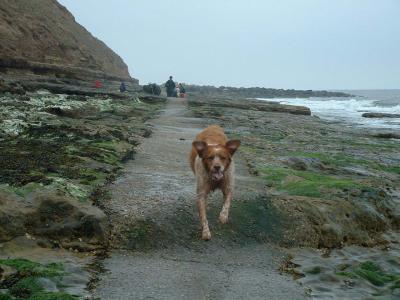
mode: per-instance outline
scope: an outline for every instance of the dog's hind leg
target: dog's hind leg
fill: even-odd
[[[209,191],[205,192],[206,191],[198,191],[197,196],[197,203],[199,215],[200,222],[202,230],[202,239],[205,240],[210,240],[211,238],[211,234],[209,229],[208,222],[206,214],[206,200],[209,193]]]
[[[225,224],[228,222],[229,215],[229,211],[231,203],[233,196],[233,194],[231,190],[227,190],[229,191],[223,191],[224,199],[224,203],[222,209],[220,213],[219,218],[220,223]]]

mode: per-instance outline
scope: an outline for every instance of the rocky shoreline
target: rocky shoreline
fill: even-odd
[[[279,225],[266,229],[273,242],[285,247],[305,246],[320,249],[332,249],[352,245],[367,247],[391,244],[397,240],[387,232],[399,230],[400,216],[398,210],[400,173],[398,153],[400,146],[397,141],[377,138],[360,130],[347,128],[310,116],[309,109],[261,101],[240,99],[201,98],[192,95],[187,102],[192,115],[208,123],[217,123],[224,127],[230,136],[240,138],[243,144],[240,151],[252,173],[263,180],[268,197],[262,200],[270,209],[269,216],[279,221]],[[164,105],[165,98],[146,95],[127,95],[113,99],[112,94],[108,96],[57,95],[42,91],[25,95],[3,94],[0,99],[4,111],[0,114],[1,156],[0,188],[1,238],[3,245],[14,243],[20,248],[29,243],[43,249],[69,249],[73,252],[99,253],[107,244],[110,224],[107,215],[101,210],[107,193],[102,187],[117,177],[125,161],[133,158],[135,149],[142,139],[150,135],[151,127],[144,121],[155,116]],[[286,268],[290,273],[308,275],[304,270],[308,265],[306,260],[302,269]],[[10,250],[0,251],[0,257],[10,257]],[[13,261],[0,262],[0,268],[7,268]],[[82,267],[82,261],[74,263]],[[300,264],[298,258],[293,264]]]
[[[80,237],[81,244],[88,243],[87,247],[104,244],[107,227],[105,214],[93,205],[103,185],[115,177],[123,162],[133,157],[135,148],[143,137],[150,135],[152,129],[144,122],[155,114],[163,105],[164,99],[149,101],[146,97],[128,96],[123,99],[113,99],[109,96],[92,97],[59,95],[44,92],[21,96],[2,95],[0,101],[3,108],[0,118],[1,157],[0,162],[1,167],[0,180],[2,225],[0,233],[0,241],[6,241],[26,233],[60,241],[63,246],[82,248],[75,240]]]
[[[400,208],[400,145],[398,132],[353,129],[316,118],[308,107],[278,104],[274,102],[252,100],[248,98],[352,97],[347,93],[325,91],[222,87],[187,85],[189,100],[175,99],[166,105],[166,98],[145,94],[120,57],[76,22],[74,16],[56,0],[2,0],[0,4],[0,108],[0,300],[59,300],[98,299],[94,290],[106,263],[104,258],[111,253],[107,266],[114,269],[97,295],[113,295],[112,299],[126,295],[158,295],[165,298],[165,285],[172,298],[182,297],[181,288],[190,295],[204,288],[204,295],[228,295],[243,298],[249,295],[270,295],[276,299],[304,299],[303,289],[287,278],[288,273],[301,283],[310,296],[341,298],[382,296],[395,298],[400,295]],[[219,124],[225,128],[229,136],[243,141],[237,161],[238,186],[231,212],[231,221],[225,226],[210,218],[214,241],[206,244],[197,237],[197,217],[193,203],[192,178],[186,160],[194,133],[207,124]],[[399,118],[394,114],[366,113],[363,118]],[[162,112],[155,125],[154,138],[143,141],[154,132],[148,121]],[[216,216],[221,205],[215,201],[210,206],[210,216]],[[120,82],[126,83],[128,93],[119,93]],[[280,267],[281,275],[277,269],[287,251],[292,252]]]
[[[280,89],[257,87],[248,87],[250,88],[239,87],[219,86],[221,87],[193,85],[189,84],[184,86],[191,95],[200,96],[204,98],[222,98],[231,99],[244,98],[242,99],[251,98],[264,98],[268,99],[273,98],[299,98],[322,97],[355,97],[352,95],[347,93],[319,90],[306,90],[284,89]]]
[[[232,105],[226,105],[229,100],[206,99],[189,99],[189,104],[195,115],[211,119],[228,129],[232,136],[242,139],[243,144],[241,148],[253,173],[264,178],[271,200],[282,214],[282,218],[290,220],[291,228],[282,238],[283,243],[290,246],[339,247],[345,244],[373,245],[384,242],[383,233],[390,229],[398,229],[400,219],[396,207],[398,199],[396,195],[400,178],[398,153],[400,145],[397,141],[377,139],[361,130],[340,126],[306,115],[294,115],[256,110],[250,104],[246,109],[243,100],[231,100]]]
[[[224,127],[232,137],[241,139],[242,145],[240,149],[253,173],[264,180],[268,196],[267,203],[273,209],[274,219],[280,220],[280,229],[274,233],[276,243],[292,249],[292,254],[282,267],[282,271],[291,273],[313,297],[347,297],[358,300],[361,294],[365,297],[376,296],[396,297],[400,291],[397,274],[400,270],[398,245],[400,241],[398,237],[400,214],[398,209],[400,174],[399,142],[381,132],[371,132],[360,129],[346,127],[311,116],[259,111],[249,107],[245,108],[241,99],[222,100],[222,106],[218,98],[200,99],[189,99],[189,106],[195,115],[207,119],[209,123],[217,123]],[[307,247],[304,251],[297,247]],[[229,101],[233,105],[225,105]]]
[[[288,113],[296,115],[311,115],[311,111],[308,107],[280,104],[275,102],[269,101],[261,101],[249,99],[234,99],[208,98],[203,98],[191,96],[190,101],[191,106],[210,106],[221,108],[234,108],[238,109],[258,111],[267,112],[273,112]]]
[[[164,105],[166,98],[134,94],[125,94],[116,98],[112,94],[92,96],[55,94],[43,91],[22,95],[4,94],[0,95],[0,104],[2,108],[0,115],[0,224],[0,258],[16,258],[17,252],[8,249],[23,248],[30,243],[30,247],[37,247],[45,253],[49,249],[88,253],[100,253],[108,246],[109,224],[107,216],[101,209],[100,200],[108,196],[104,186],[115,179],[122,167],[124,162],[134,157],[135,149],[142,139],[150,135],[152,129],[145,121],[155,116]],[[3,272],[0,276],[0,287],[10,289],[11,295],[25,298],[17,292],[13,293],[13,286],[6,285],[11,276],[19,276],[19,265],[26,262],[6,259],[0,262],[0,270],[9,269],[8,265],[13,264],[11,273]],[[64,263],[62,256],[58,256],[59,263]],[[15,246],[11,247],[4,246],[11,243]],[[24,276],[14,282],[21,282]],[[35,274],[28,275],[36,279]],[[27,264],[36,264],[31,261]]]

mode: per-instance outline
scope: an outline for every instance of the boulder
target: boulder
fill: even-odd
[[[60,242],[60,244],[72,242],[90,245],[94,245],[99,246],[105,243],[108,230],[108,222],[104,212],[89,203],[81,202],[61,194],[48,191],[32,196],[32,201],[27,202],[20,199],[15,199],[5,194],[0,194],[0,242],[4,242],[12,239],[16,237],[28,234],[37,237],[44,237],[48,239]],[[88,248],[87,246],[79,246],[83,249]]]
[[[4,242],[12,239],[17,236],[25,235],[25,218],[28,211],[27,207],[25,207],[16,199],[4,193],[0,193],[0,242]]]
[[[159,96],[161,94],[161,90],[160,86],[154,83],[152,84],[144,85],[143,87],[143,91],[148,94]]]
[[[89,203],[84,203],[66,196],[48,192],[50,193],[42,193],[34,198],[33,203],[35,207],[28,216],[26,226],[29,232],[37,236],[42,236],[59,241],[72,241],[80,239],[84,242],[91,244],[101,244],[105,241],[108,224],[107,219],[103,211]]]

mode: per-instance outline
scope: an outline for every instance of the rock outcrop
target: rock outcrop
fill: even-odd
[[[21,90],[15,87],[16,82],[20,84],[27,90],[34,90],[43,87],[56,92],[68,92],[68,88],[77,87],[84,89],[94,88],[94,81],[101,81],[103,90],[117,90],[116,84],[123,80],[136,88],[138,81],[131,78],[127,67],[123,60],[102,42],[93,36],[83,27],[76,22],[72,14],[55,0],[1,0],[0,5],[0,74],[3,79],[2,90],[7,90],[7,86],[11,86],[11,92]]]
[[[75,244],[83,249],[104,244],[107,232],[108,224],[105,214],[98,208],[88,203],[79,202],[75,199],[61,195],[49,193],[34,196],[31,203],[15,199],[12,199],[10,195],[0,193],[0,242],[4,242],[25,234],[30,234],[58,241],[62,245],[66,244],[68,249],[71,241],[81,241]]]
[[[268,99],[273,98],[299,98],[322,97],[353,97],[353,95],[341,92],[322,91],[306,90],[283,89],[279,89],[258,87],[252,87],[248,88],[240,87],[241,88],[236,87],[222,86],[218,87],[212,86],[203,86],[188,84],[185,85],[186,91],[190,94],[194,94],[198,96],[205,97],[231,98],[264,98]]]
[[[193,96],[190,100],[190,105],[195,106],[202,106],[212,104],[214,108],[218,108],[231,107],[239,109],[259,111],[268,112],[273,112],[288,113],[296,115],[304,115],[309,116],[311,115],[311,111],[308,107],[282,104],[271,101],[266,101],[251,99],[233,99],[235,98],[224,99],[218,98],[218,101],[207,99],[209,98],[199,100],[199,99]]]
[[[378,132],[372,133],[372,136],[379,138],[388,139],[400,139],[400,134],[395,132],[389,132],[386,131],[382,132]]]
[[[166,99],[154,96],[134,99],[130,98],[113,99],[108,96],[55,95],[41,91],[24,95],[0,95],[0,243],[27,235],[41,242],[46,247],[60,246],[81,251],[91,250],[106,245],[108,238],[108,220],[101,209],[108,196],[105,186],[115,179],[125,161],[133,158],[136,147],[143,138],[151,135],[151,128],[145,121],[156,114],[162,107]]]
[[[367,246],[381,245],[392,241],[387,233],[399,231],[400,225],[399,193],[400,179],[400,170],[398,163],[399,143],[388,138],[396,138],[396,133],[388,131],[366,132],[362,129],[353,128],[302,115],[290,115],[282,113],[266,112],[264,108],[268,103],[249,102],[245,99],[222,100],[218,98],[202,98],[191,95],[188,101],[189,107],[195,116],[206,119],[208,124],[220,124],[233,137],[241,140],[240,155],[244,158],[251,172],[259,177],[266,185],[267,197],[259,202],[253,201],[251,211],[257,215],[253,220],[265,220],[261,223],[251,222],[253,231],[258,227],[259,233],[268,232],[270,240],[278,242],[285,246],[303,246],[321,248],[335,248],[353,244]],[[269,214],[263,217],[263,206]],[[276,227],[267,225],[271,220]],[[378,141],[375,137],[383,138]],[[235,208],[231,208],[234,215]]]
[[[371,112],[369,113],[364,113],[363,112],[362,117],[369,118],[400,118],[400,114],[385,113],[381,113]]]

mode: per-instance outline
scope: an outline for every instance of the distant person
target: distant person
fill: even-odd
[[[168,81],[165,84],[166,91],[167,93],[167,97],[173,97],[174,95],[176,86],[172,76],[170,76]]]
[[[173,96],[177,98],[179,97],[180,91],[178,83],[175,85],[174,95]]]
[[[125,82],[121,82],[120,87],[121,88],[119,88],[121,93],[123,93],[127,91]]]
[[[98,88],[102,88],[102,84],[101,81],[97,80],[95,82],[95,88],[100,89]]]
[[[186,96],[186,91],[182,83],[180,83],[179,86],[179,92],[180,90],[179,97],[181,98],[185,98]]]

